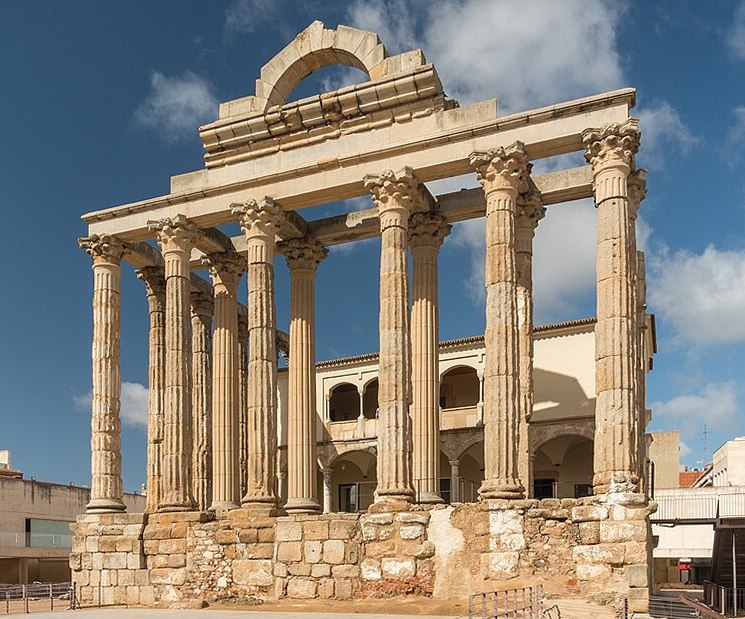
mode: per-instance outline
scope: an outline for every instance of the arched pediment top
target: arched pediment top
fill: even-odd
[[[377,34],[341,25],[336,29],[329,29],[320,21],[314,21],[279,53],[261,68],[260,77],[256,82],[255,99],[253,105],[254,111],[265,111],[271,107],[284,104],[295,87],[311,73],[327,66],[336,65],[347,65],[364,71],[372,80],[387,74],[383,62],[388,57],[384,46]]]

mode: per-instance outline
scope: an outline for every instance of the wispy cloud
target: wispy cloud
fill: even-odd
[[[652,168],[664,167],[665,163],[672,158],[688,154],[693,147],[699,142],[699,138],[695,136],[684,122],[679,113],[671,104],[665,101],[655,101],[650,106],[639,109],[638,114],[642,131],[642,147],[639,157],[641,163]]]
[[[147,97],[135,111],[134,118],[136,124],[160,132],[165,139],[171,142],[195,136],[199,124],[216,119],[218,102],[209,83],[203,78],[188,70],[181,76],[168,77],[155,70],[151,76],[151,89]]]
[[[651,282],[648,288],[650,308],[675,329],[676,340],[700,346],[745,342],[745,251],[721,250],[710,244],[700,255],[683,249],[672,253],[665,248],[652,253],[649,261]]]
[[[275,17],[279,15],[282,4],[281,0],[235,0],[229,4],[225,11],[225,34],[230,37],[242,34],[249,34],[260,29]]]
[[[735,9],[730,29],[726,33],[726,43],[728,48],[735,58],[741,60],[745,60],[745,0],[740,0]]]
[[[725,137],[723,154],[728,165],[735,166],[742,158],[745,140],[745,106],[737,106],[732,111],[734,117],[734,121],[727,132]],[[742,35],[745,36],[745,31]]]
[[[122,382],[121,389],[121,404],[120,417],[123,424],[141,428],[147,428],[147,423],[149,402],[148,388],[139,383],[126,382]],[[92,391],[82,395],[73,396],[73,403],[76,408],[84,412],[90,412],[92,403]]]
[[[688,437],[694,436],[699,433],[704,422],[710,430],[725,432],[729,434],[735,422],[739,408],[737,387],[734,381],[716,383],[708,383],[697,393],[676,396],[669,400],[653,402],[650,407],[658,423],[664,427],[680,429],[683,436]],[[683,456],[683,444],[681,444],[681,456]]]
[[[398,51],[419,47],[426,50],[429,60],[435,63],[450,95],[464,103],[497,98],[504,111],[513,111],[587,95],[623,86],[623,73],[616,43],[616,30],[620,17],[625,10],[627,2],[569,0],[559,3],[549,0],[539,0],[521,5],[520,11],[514,11],[514,4],[508,0],[445,0],[435,3],[398,0],[358,0],[351,5],[349,16],[355,26],[378,32],[389,50]]]

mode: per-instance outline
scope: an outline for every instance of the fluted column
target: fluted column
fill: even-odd
[[[85,509],[89,513],[124,512],[121,464],[120,419],[121,378],[120,371],[120,306],[121,257],[127,252],[126,246],[112,235],[93,235],[79,240],[79,245],[93,258],[94,287],[93,294],[92,390],[91,429],[91,498]]]
[[[315,278],[317,267],[329,252],[318,242],[311,239],[284,241],[281,249],[289,266],[291,284],[290,297],[290,342],[288,392],[288,498],[284,509],[289,513],[317,513],[322,510],[317,498],[316,469],[316,425],[315,318]]]
[[[258,202],[253,200],[241,205],[232,205],[233,214],[240,217],[241,225],[246,235],[247,243],[249,361],[248,370],[248,430],[249,442],[247,470],[247,491],[241,502],[250,508],[273,509],[277,507],[276,479],[277,421],[277,359],[275,333],[276,328],[273,263],[276,233],[284,218],[283,210],[268,197]]]
[[[497,148],[484,153],[473,153],[470,158],[485,192],[486,203],[486,308],[484,394],[484,442],[485,478],[479,492],[483,499],[507,498],[523,498],[524,488],[518,476],[518,439],[520,402],[519,383],[519,339],[517,301],[517,280],[515,234],[516,200],[520,186],[528,173],[528,163],[522,142],[517,142],[506,148]]]
[[[322,468],[323,484],[323,514],[331,513],[333,508],[332,503],[332,479],[333,469],[329,468]]]
[[[517,203],[516,234],[517,304],[519,337],[518,341],[519,351],[519,408],[518,443],[519,447],[518,464],[518,477],[523,483],[529,496],[532,496],[532,469],[530,465],[530,454],[528,424],[533,408],[534,395],[533,366],[534,343],[533,338],[533,290],[532,267],[533,240],[538,223],[544,216],[546,210],[537,191],[518,195]]]
[[[149,334],[149,394],[147,433],[148,438],[147,457],[147,494],[146,513],[152,513],[158,510],[161,494],[161,455],[163,436],[163,399],[165,364],[165,276],[164,267],[152,266],[139,269],[136,276],[145,283],[150,323]]]
[[[197,509],[204,512],[210,507],[212,499],[212,333],[211,329],[214,306],[212,297],[200,291],[191,291],[192,344],[192,490]]]
[[[238,305],[238,341],[239,375],[238,416],[239,490],[239,499],[245,495],[247,490],[248,434],[248,340],[247,311],[244,305]]]
[[[193,510],[195,506],[192,492],[191,385],[190,263],[190,257],[197,231],[196,226],[180,215],[172,219],[166,218],[156,222],[149,222],[151,229],[156,231],[165,263],[166,291],[166,358],[164,396],[164,431],[162,455],[162,494],[159,511],[184,511]]]
[[[438,264],[439,248],[451,229],[442,216],[428,212],[412,214],[409,223],[409,238],[412,255],[412,275],[413,303],[411,311],[412,394],[411,416],[413,445],[413,477],[417,492],[417,500],[421,503],[442,503],[438,484],[440,455],[439,424],[439,357]]]
[[[586,159],[592,164],[597,215],[597,266],[596,383],[596,420],[594,454],[594,488],[596,494],[611,492],[637,492],[639,487],[635,426],[636,396],[634,388],[636,366],[634,356],[636,332],[636,313],[633,277],[637,258],[635,244],[631,237],[630,212],[627,181],[634,164],[634,156],[638,150],[640,133],[635,119],[630,119],[621,125],[613,124],[597,130],[586,130],[582,137],[586,147]]]
[[[239,422],[240,387],[240,355],[238,325],[238,305],[237,292],[239,280],[245,269],[245,262],[237,253],[215,253],[203,258],[203,265],[208,267],[213,284],[214,298],[213,371],[212,406],[212,501],[209,510],[222,511],[238,507],[240,503]]]
[[[410,167],[395,173],[389,170],[378,176],[365,176],[365,186],[371,193],[378,210],[381,234],[379,347],[379,397],[378,445],[376,502],[383,502],[382,509],[386,509],[385,502],[410,502],[414,495],[411,472],[411,427],[409,411],[411,389],[410,382],[410,340],[408,302],[408,267],[407,260],[408,222],[410,213],[426,209],[416,180]]]

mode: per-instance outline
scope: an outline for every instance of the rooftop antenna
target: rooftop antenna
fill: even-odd
[[[703,441],[703,464],[702,468],[705,468],[708,464],[708,435],[711,432],[707,430],[706,424],[704,424],[703,429],[703,436],[701,440]]]

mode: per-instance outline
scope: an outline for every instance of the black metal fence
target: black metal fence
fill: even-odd
[[[69,582],[63,583],[36,583],[24,585],[0,585],[0,607],[5,614],[21,612],[25,613],[60,610],[64,609],[73,610],[78,607],[75,587]]]

